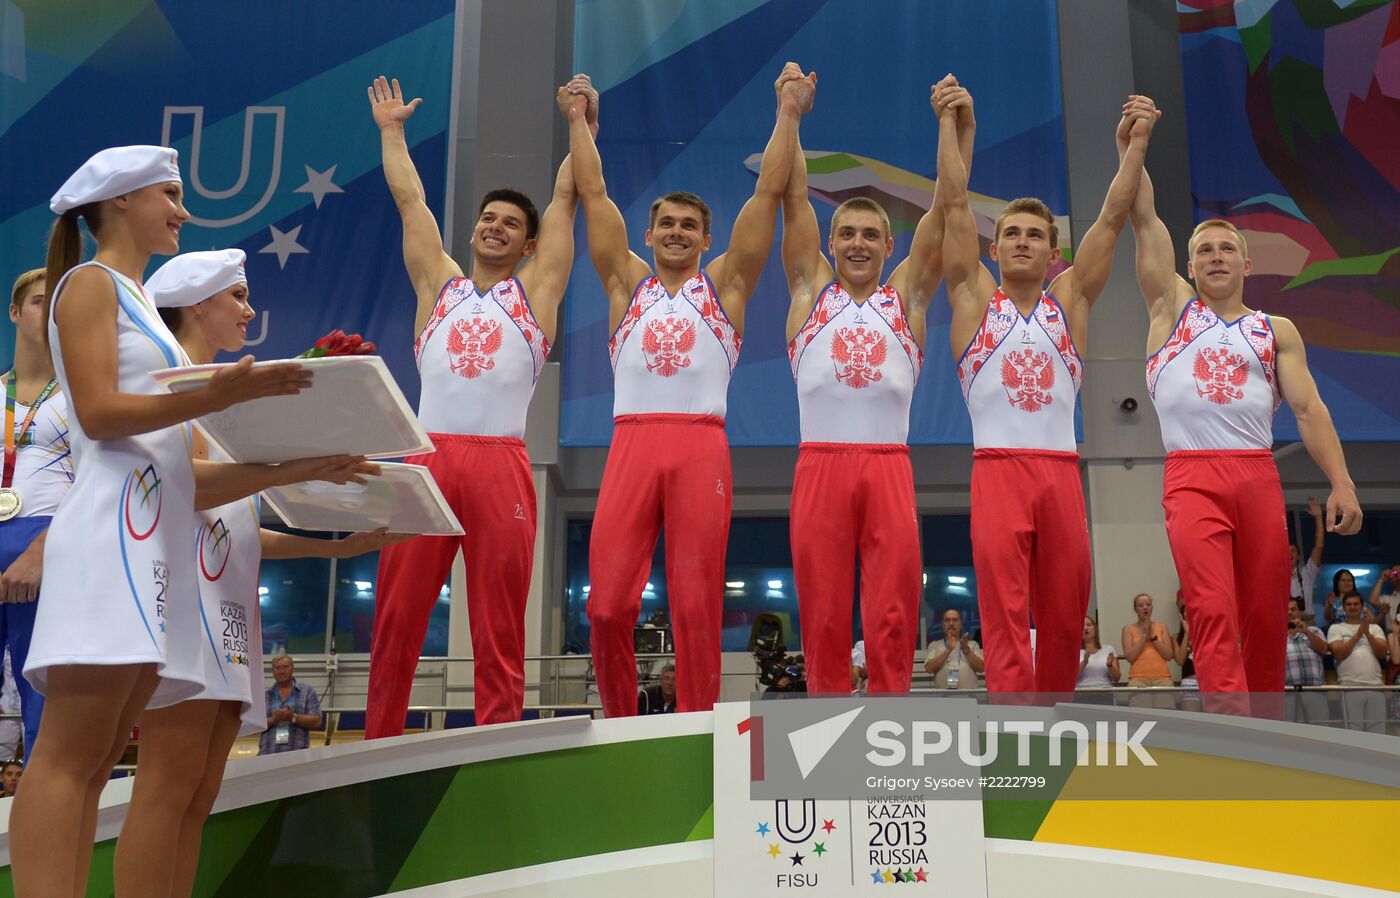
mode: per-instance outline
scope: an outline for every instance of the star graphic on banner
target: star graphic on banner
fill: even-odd
[[[904,876],[903,871],[896,869],[893,872],[894,881],[897,882],[902,883],[906,881]]]
[[[885,883],[891,883],[895,882],[895,878],[893,874],[890,869],[886,869],[883,874]]]
[[[312,195],[315,207],[319,209],[325,195],[329,193],[344,193],[343,189],[331,181],[338,166],[334,165],[324,172],[317,172],[308,165],[304,166],[307,176],[307,182],[295,189],[294,192],[307,193]]]
[[[819,857],[826,852],[826,850],[823,843],[814,843],[814,851],[817,855]]]
[[[771,858],[775,859],[781,855],[781,850],[776,844],[772,844],[768,850]]]
[[[833,820],[824,820],[823,824],[821,828],[825,830],[826,833],[830,834],[836,827]]]
[[[159,628],[162,633],[166,632],[166,624],[163,620],[159,624]]]
[[[905,882],[911,883],[915,882],[915,874],[912,868],[906,868],[904,874]]]
[[[226,653],[225,657],[227,663],[232,664],[236,663],[235,659],[230,653]]]
[[[757,829],[757,833],[761,836],[766,836],[769,831],[769,827],[767,823],[760,822]]]
[[[795,853],[791,856],[792,866],[798,866],[802,865],[804,858],[800,853]]]
[[[272,235],[272,241],[257,252],[262,253],[275,253],[279,261],[279,268],[284,269],[289,256],[293,254],[308,254],[309,250],[297,242],[302,225],[298,225],[285,233],[281,231],[274,225],[268,225]]]
[[[928,872],[921,868],[913,873],[917,882],[927,882]]]
[[[883,884],[884,882],[883,876],[881,875],[880,871],[876,870],[871,873],[872,879],[873,884]]]

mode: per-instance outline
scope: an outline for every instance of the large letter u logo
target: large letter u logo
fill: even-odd
[[[214,200],[228,199],[242,193],[248,181],[256,116],[262,114],[273,116],[275,124],[273,152],[268,182],[261,198],[246,211],[228,218],[208,219],[192,215],[190,221],[195,225],[212,228],[220,228],[242,223],[260,212],[272,198],[279,180],[282,157],[285,111],[284,106],[251,106],[246,108],[245,116],[240,174],[236,182],[228,189],[218,190],[207,188],[200,178],[200,165],[204,106],[167,106],[164,110],[162,133],[162,145],[169,146],[172,121],[175,115],[189,114],[193,116],[190,153],[187,168],[190,187],[200,196]]]

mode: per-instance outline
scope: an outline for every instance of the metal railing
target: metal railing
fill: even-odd
[[[1289,687],[1283,695],[1296,697],[1292,704],[1305,710],[1303,722],[1335,727],[1370,728],[1384,732],[1388,723],[1400,728],[1400,686],[1361,687],[1327,685],[1312,687]],[[525,662],[548,666],[548,674],[525,684],[526,695],[538,695],[541,700],[524,704],[524,711],[544,717],[560,713],[597,715],[603,708],[596,698],[596,683],[591,656],[580,654],[526,655]],[[445,728],[448,714],[474,710],[473,702],[450,699],[475,691],[472,685],[451,683],[451,666],[473,663],[473,656],[422,656],[413,686],[435,688],[441,699],[436,703],[413,703],[406,711],[423,715],[424,731]],[[324,670],[329,681],[322,712],[327,716],[325,742],[329,742],[338,727],[340,715],[366,712],[366,703],[344,693],[341,681],[348,675],[368,675],[368,656],[348,657],[310,655],[294,659],[298,666]],[[1075,701],[1184,710],[1202,710],[1202,693],[1195,687],[1134,687],[1118,684],[1108,687],[1078,690]],[[989,693],[985,687],[952,690],[934,687],[934,678],[915,663],[911,694],[967,696],[987,703]],[[1383,713],[1382,719],[1355,720],[1360,710],[1342,697],[1349,693],[1382,693]],[[674,654],[638,654],[639,687],[654,683],[662,662],[673,660]],[[721,672],[724,683],[747,682],[744,694],[762,692],[756,666],[750,670]],[[1303,699],[1302,695],[1317,695],[1316,699]],[[572,692],[574,701],[562,698]]]

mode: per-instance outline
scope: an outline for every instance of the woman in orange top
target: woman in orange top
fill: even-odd
[[[1174,686],[1167,663],[1174,655],[1174,641],[1165,625],[1152,619],[1153,599],[1148,593],[1136,595],[1133,602],[1137,620],[1123,627],[1121,642],[1125,656],[1130,664],[1128,685],[1135,687]]]

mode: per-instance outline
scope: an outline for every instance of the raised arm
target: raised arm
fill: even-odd
[[[1277,343],[1277,376],[1283,395],[1295,415],[1303,443],[1317,465],[1329,479],[1331,490],[1326,502],[1324,519],[1327,531],[1351,536],[1360,530],[1363,515],[1346,464],[1342,448],[1329,412],[1322,400],[1307,365],[1304,343],[1294,324],[1286,318],[1271,316],[1270,321]]]
[[[380,130],[383,172],[401,218],[403,229],[403,259],[417,299],[415,334],[420,333],[431,313],[439,292],[448,280],[462,275],[462,270],[445,251],[438,223],[427,205],[424,189],[408,150],[403,125],[423,101],[418,97],[405,105],[399,81],[379,76],[367,90],[373,118]]]
[[[1148,142],[1159,113],[1150,99],[1140,97],[1130,101],[1125,117],[1128,131],[1128,143],[1120,158],[1120,166],[1110,186],[1098,217],[1086,233],[1075,253],[1073,268],[1059,277],[1070,279],[1070,289],[1056,294],[1085,309],[1091,308],[1107,282],[1117,241],[1128,220],[1140,184]]]
[[[573,175],[572,156],[566,156],[557,173],[552,198],[541,219],[535,254],[518,276],[548,342],[553,343],[557,329],[557,316],[574,262],[574,225],[578,196]],[[582,106],[585,119],[596,138],[598,115],[598,94],[586,76],[578,76],[566,86],[571,93],[570,106]]]
[[[1140,289],[1146,303],[1150,324],[1147,353],[1155,352],[1169,336],[1181,308],[1194,292],[1190,286],[1176,271],[1175,252],[1169,231],[1156,213],[1154,187],[1144,164],[1129,214],[1135,236],[1136,252],[1135,266]],[[1133,120],[1128,117],[1129,107],[1138,98],[1134,95],[1124,107],[1124,116],[1120,121],[1116,135],[1120,158],[1125,155],[1129,146]]]
[[[798,126],[801,116],[812,109],[815,94],[816,74],[810,73],[804,77],[795,63],[787,63],[777,82],[778,106],[775,126],[763,153],[753,196],[743,206],[734,223],[728,249],[706,267],[729,318],[742,330],[744,309],[755,287],[770,252],[779,209],[795,162]]]
[[[968,328],[976,328],[988,297],[978,295],[981,272],[979,240],[968,194],[968,170],[958,146],[957,108],[943,101],[940,94],[939,111],[939,143],[937,159],[938,193],[943,206],[945,219],[942,257],[947,291],[954,319],[951,331],[955,353],[960,351],[958,336]]]
[[[903,297],[906,312],[916,326],[918,336],[922,335],[927,307],[943,276],[943,245],[945,237],[945,199],[937,184],[930,208],[921,218],[912,237],[909,255],[895,268],[889,281]],[[951,74],[930,89],[930,101],[937,122],[940,103],[956,110],[957,150],[969,178],[976,127],[971,95],[966,89],[958,85]]]
[[[1313,547],[1308,560],[1315,566],[1320,565],[1323,556],[1325,536],[1325,528],[1323,520],[1323,511],[1316,499],[1309,497],[1306,509],[1309,516],[1313,518],[1315,527],[1315,537]]]
[[[578,103],[568,84],[558,91],[559,108],[569,123],[570,147],[573,179],[586,219],[590,255],[610,303],[610,329],[615,328],[625,312],[633,289],[638,282],[651,273],[650,265],[630,251],[624,220],[618,208],[608,195],[603,175],[601,159],[583,105]]]
[[[786,335],[790,341],[806,322],[816,301],[818,291],[834,279],[834,271],[822,251],[818,221],[809,197],[806,159],[798,133],[794,138],[793,158],[782,202],[783,227],[781,254],[791,302],[788,317]]]

